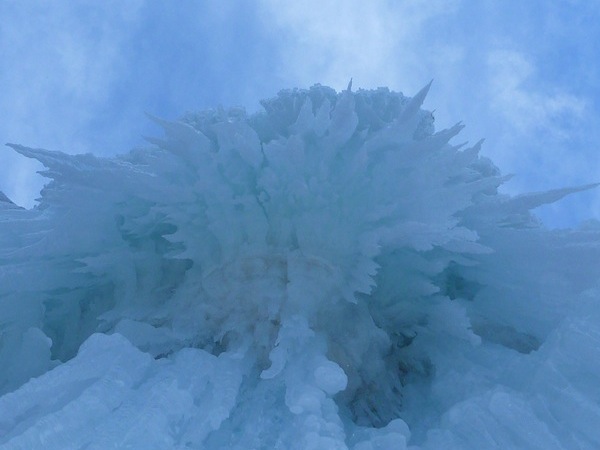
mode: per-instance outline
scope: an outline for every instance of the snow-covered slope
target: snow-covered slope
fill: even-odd
[[[272,449],[485,449],[490,448],[587,449],[600,448],[600,226],[593,222],[573,231],[548,231],[541,227],[529,210],[590,186],[510,197],[496,191],[505,179],[490,161],[478,155],[480,144],[471,147],[449,144],[462,125],[435,133],[431,113],[420,109],[429,85],[411,99],[384,89],[340,93],[318,85],[308,90],[283,91],[275,98],[263,102],[264,112],[249,116],[239,108],[190,114],[175,123],[154,119],[166,130],[164,139],[149,139],[154,146],[115,158],[67,154],[12,145],[15,151],[44,163],[49,181],[35,210],[24,210],[0,196],[0,448],[14,449],[199,448]]]

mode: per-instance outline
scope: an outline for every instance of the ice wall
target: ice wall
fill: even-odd
[[[265,111],[249,116],[239,107],[189,114],[176,123],[155,119],[165,131],[164,139],[149,139],[153,146],[110,159],[12,146],[17,152],[40,161],[49,180],[35,209],[25,210],[0,196],[0,414],[1,448],[195,448],[368,449],[599,448],[600,420],[600,225],[591,222],[573,231],[549,231],[541,227],[529,210],[590,186],[508,197],[496,190],[506,179],[489,160],[478,155],[481,143],[471,146],[449,144],[463,126],[435,132],[431,113],[420,108],[430,85],[411,98],[384,89],[335,92],[318,84],[308,90],[290,90],[262,103]]]

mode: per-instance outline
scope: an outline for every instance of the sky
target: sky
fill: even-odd
[[[250,112],[260,110],[259,100],[274,96],[281,89],[294,87],[307,88],[318,82],[342,90],[352,77],[354,87],[366,89],[387,86],[410,97],[433,78],[434,82],[424,107],[434,111],[438,130],[461,121],[467,126],[454,142],[485,140],[482,154],[492,159],[503,173],[515,175],[501,190],[513,194],[600,182],[600,0],[442,0],[307,0],[296,2],[281,0],[256,0],[159,2],[150,0],[55,0],[47,3],[34,0],[0,0],[0,141],[75,153],[115,155],[146,144],[142,136],[160,136],[160,130],[146,117],[146,113],[173,120],[188,111],[242,105]],[[36,172],[41,165],[21,157],[7,147],[0,149],[0,190],[20,205],[32,207],[44,181]],[[600,188],[567,198],[536,211],[548,227],[574,226],[588,218],[600,219]]]

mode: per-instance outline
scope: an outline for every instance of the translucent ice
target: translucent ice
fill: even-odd
[[[411,99],[385,89],[352,91],[351,83],[341,94],[319,84],[308,90],[289,90],[262,102],[265,111],[249,116],[240,107],[189,114],[176,122],[154,119],[164,130],[164,139],[150,138],[151,146],[112,159],[12,146],[19,153],[42,162],[49,180],[36,209],[21,209],[0,193],[0,447],[10,449],[202,448],[215,449],[413,449],[558,448],[589,449],[600,448],[600,225],[591,222],[577,230],[547,231],[529,210],[593,185],[511,197],[497,193],[505,179],[488,159],[479,156],[480,143],[468,148],[449,143],[463,125],[435,132],[431,113],[420,109],[430,84]]]

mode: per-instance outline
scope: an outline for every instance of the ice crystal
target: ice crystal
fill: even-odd
[[[319,84],[307,90],[287,90],[262,103],[264,111],[249,116],[240,107],[189,114],[174,123],[155,118],[165,131],[164,139],[149,139],[153,145],[112,159],[12,146],[18,153],[41,161],[50,180],[36,208],[26,211],[0,195],[0,393],[0,444],[5,448],[300,448],[329,449],[474,448],[597,448],[600,444],[600,308],[598,295],[600,227],[594,223],[575,231],[546,231],[529,211],[589,186],[512,197],[497,193],[505,179],[491,161],[479,155],[481,142],[471,147],[449,143],[463,125],[435,132],[431,113],[420,108],[430,85],[411,98],[385,89],[336,92]]]

